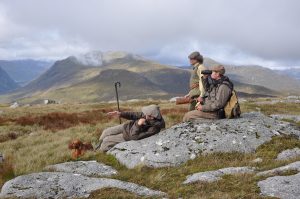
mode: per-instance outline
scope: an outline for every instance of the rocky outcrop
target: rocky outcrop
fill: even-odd
[[[271,175],[275,175],[286,171],[290,171],[295,170],[299,172],[300,172],[300,161],[299,161],[292,163],[285,166],[284,166],[270,170],[257,173],[256,175],[259,176]]]
[[[277,176],[268,178],[265,180],[259,182],[258,185],[260,188],[262,195],[274,197],[277,197],[283,199],[299,199],[300,197],[300,188],[299,190],[300,184],[300,173],[298,173],[298,174],[290,176]]]
[[[276,159],[277,160],[286,160],[298,157],[300,157],[300,149],[298,148],[293,148],[295,149],[290,149],[283,151],[279,154],[278,155]]]
[[[124,142],[117,145],[107,152],[113,155],[123,164],[130,169],[140,164],[152,167],[159,167],[176,166],[181,164],[202,154],[206,154],[216,152],[238,152],[247,153],[254,152],[257,147],[271,140],[273,136],[288,135],[293,134],[300,138],[300,132],[286,122],[276,120],[257,112],[243,114],[241,118],[237,119],[209,120],[203,120],[187,123],[182,123],[163,131],[156,135],[142,140]]]
[[[274,115],[276,114],[270,116],[273,117],[271,118],[282,120],[282,119],[291,120],[295,122],[300,122],[300,115],[295,115],[279,114]]]
[[[0,197],[9,197],[32,198],[69,198],[88,197],[91,192],[104,188],[116,188],[132,192],[138,195],[143,196],[162,196],[166,195],[163,192],[152,190],[142,186],[133,183],[125,182],[119,180],[102,178],[92,178],[77,174],[54,172],[45,172],[41,173],[37,173],[21,176],[18,177],[5,183],[3,187],[1,192]]]
[[[254,172],[254,168],[246,167],[228,167],[230,168],[225,168],[213,171],[202,172],[196,173],[187,177],[186,181],[183,182],[183,184],[187,184],[196,182],[200,181],[201,182],[212,182],[220,180],[222,176],[226,175],[237,174],[252,173]]]
[[[111,176],[117,174],[117,171],[113,168],[104,164],[96,162],[97,161],[78,161],[74,162],[67,162],[59,164],[47,166],[44,170],[51,171],[61,172],[72,173],[81,174],[86,176],[95,177]]]

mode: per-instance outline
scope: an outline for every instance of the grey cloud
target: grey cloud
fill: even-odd
[[[265,64],[271,66],[290,65],[300,65],[300,26],[299,22],[300,14],[300,1],[294,0],[249,0],[245,1],[235,0],[212,0],[208,1],[200,0],[165,0],[161,1],[155,0],[67,0],[47,0],[43,1],[35,0],[20,1],[16,0],[3,0],[0,4],[6,12],[6,24],[13,24],[14,28],[10,27],[6,36],[0,35],[0,42],[13,35],[12,41],[21,41],[17,38],[23,38],[31,43],[33,48],[42,41],[40,34],[46,34],[44,40],[50,39],[47,46],[53,48],[60,48],[59,53],[66,55],[90,49],[107,50],[123,50],[145,55],[167,63],[184,64],[188,53],[193,50],[198,50],[207,56],[231,63],[246,64],[250,63],[259,64]],[[57,41],[50,36],[55,31],[59,33]],[[57,57],[51,54],[55,51],[50,51],[49,56]],[[45,51],[39,55],[47,56]],[[35,52],[31,56],[36,56],[40,54]],[[30,57],[30,48],[26,54]],[[69,46],[69,50],[63,46]]]

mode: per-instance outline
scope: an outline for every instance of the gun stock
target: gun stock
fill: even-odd
[[[192,99],[191,98],[179,97],[181,98],[177,98],[176,101],[176,105],[184,104],[188,104],[192,102]]]

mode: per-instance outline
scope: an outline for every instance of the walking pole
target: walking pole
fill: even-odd
[[[117,102],[118,110],[120,113],[119,99],[118,91],[118,87],[121,87],[121,83],[119,82],[115,82],[115,87]],[[119,122],[121,125],[121,119],[119,116]]]

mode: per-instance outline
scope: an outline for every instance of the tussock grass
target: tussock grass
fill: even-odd
[[[72,160],[71,152],[68,148],[68,143],[76,138],[96,144],[102,132],[105,128],[118,124],[118,119],[106,118],[105,113],[116,109],[116,104],[100,103],[92,104],[74,104],[24,107],[13,109],[2,107],[3,112],[0,118],[0,152],[11,158],[4,165],[0,165],[1,170],[0,177],[0,187],[8,180],[19,175],[42,171],[45,166]],[[215,153],[197,158],[177,167],[155,169],[142,166],[132,169],[128,169],[117,161],[113,156],[98,152],[88,152],[78,160],[96,160],[116,168],[120,172],[114,178],[135,183],[166,192],[170,198],[269,198],[260,196],[257,182],[265,177],[255,177],[254,174],[226,176],[220,181],[212,183],[196,183],[188,185],[181,185],[188,175],[198,172],[214,170],[226,167],[249,166],[256,167],[260,170],[270,169],[290,163],[299,159],[284,161],[274,161],[277,154],[284,150],[300,146],[299,140],[288,136],[278,137],[258,148],[256,152],[251,154],[231,153]],[[180,122],[187,109],[187,105],[176,106],[166,101],[138,101],[140,102],[121,103],[121,110],[139,111],[144,105],[156,104],[160,106],[167,128]],[[242,112],[246,112],[259,110],[266,114],[282,113],[299,114],[300,108],[298,104],[291,104],[258,105],[253,102],[241,103]],[[142,198],[133,194],[116,189],[103,189],[93,193],[89,198]],[[264,161],[260,163],[250,163],[256,157],[261,157]],[[292,171],[284,174],[288,175],[293,173]]]
[[[6,156],[5,159],[6,160],[2,163],[0,163],[0,187],[2,187],[5,182],[6,181],[14,177],[15,176],[14,171],[14,166],[12,162],[12,157],[10,156]]]

